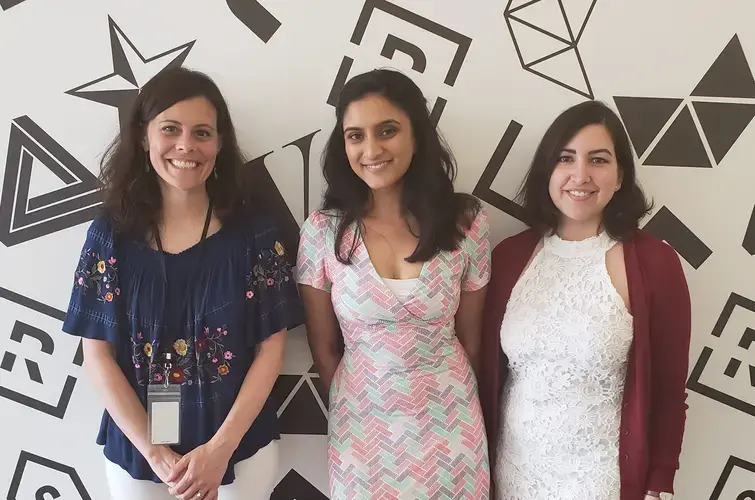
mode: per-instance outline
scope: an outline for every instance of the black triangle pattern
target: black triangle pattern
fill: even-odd
[[[720,163],[725,156],[755,116],[755,104],[749,104],[722,102],[694,102],[692,103],[710,147],[716,163]]]
[[[676,98],[630,97],[616,96],[614,100],[618,110],[638,157],[642,156],[666,123],[684,100]]]
[[[689,167],[712,167],[706,151],[693,120],[689,107],[685,106],[647,158],[644,164],[651,165]]]

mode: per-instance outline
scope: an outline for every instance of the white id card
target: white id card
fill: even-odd
[[[181,429],[180,422],[181,384],[169,385],[148,385],[147,403],[148,425],[151,444],[175,445],[180,444],[180,437]]]

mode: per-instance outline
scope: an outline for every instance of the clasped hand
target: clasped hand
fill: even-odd
[[[169,486],[169,493],[180,500],[217,500],[219,487],[228,465],[232,452],[222,447],[207,443],[196,448],[182,457],[174,453],[171,460],[162,459],[153,469],[163,482]]]

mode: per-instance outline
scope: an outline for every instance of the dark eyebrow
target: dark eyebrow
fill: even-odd
[[[182,125],[181,123],[175,120],[168,119],[166,120],[162,120],[161,123],[169,123],[178,125]],[[201,123],[201,124],[196,125],[195,128],[198,127],[204,127],[209,128],[213,130],[215,130],[215,128],[208,124]]]
[[[613,156],[611,152],[609,150],[602,148],[604,149],[598,149],[589,151],[588,154],[591,155],[602,153],[608,154],[609,156]],[[577,155],[576,154],[576,150],[570,149],[563,149],[562,152],[564,152]]]
[[[381,127],[387,125],[400,125],[398,121],[392,119],[388,119],[383,121],[378,124],[377,123],[377,127]],[[352,131],[360,131],[363,129],[360,127],[349,127],[344,130],[344,134],[345,134]]]

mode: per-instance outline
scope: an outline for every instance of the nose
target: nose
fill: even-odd
[[[590,175],[589,166],[587,160],[582,158],[578,158],[573,165],[572,177],[575,183],[580,184],[586,183],[590,181]]]
[[[191,131],[184,131],[178,138],[175,144],[175,148],[179,151],[184,153],[193,151],[195,148],[195,141]]]
[[[365,139],[364,143],[364,147],[363,154],[367,159],[376,159],[382,154],[383,150],[382,146],[379,140],[369,134]]]

